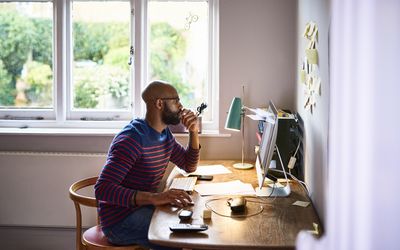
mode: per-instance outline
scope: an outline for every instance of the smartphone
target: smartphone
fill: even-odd
[[[210,181],[214,178],[213,177],[212,175],[189,175],[189,177],[197,177],[198,180],[203,180]]]

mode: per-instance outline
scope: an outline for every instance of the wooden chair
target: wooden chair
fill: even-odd
[[[82,234],[82,215],[80,206],[97,207],[97,202],[95,198],[82,195],[75,192],[85,187],[92,186],[96,183],[98,177],[93,177],[85,179],[76,182],[71,185],[69,189],[69,195],[72,201],[74,202],[76,211],[76,249],[79,250],[101,249],[118,250],[143,250],[147,249],[138,245],[120,246],[115,246],[109,243],[106,237],[103,233],[101,229],[100,225],[93,226],[87,230]],[[97,218],[97,224],[99,224],[99,218]]]

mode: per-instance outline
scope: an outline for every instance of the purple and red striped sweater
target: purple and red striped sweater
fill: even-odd
[[[100,221],[102,227],[109,227],[120,221],[137,208],[131,204],[132,197],[136,190],[141,191],[156,192],[169,162],[170,161],[188,172],[195,171],[199,157],[199,150],[190,147],[184,148],[177,142],[168,128],[159,133],[149,126],[145,120],[139,119],[134,119],[120,133],[115,136],[109,150],[106,163],[95,186],[95,195],[100,204],[98,209]]]

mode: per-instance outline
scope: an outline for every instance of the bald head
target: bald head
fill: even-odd
[[[165,82],[161,81],[153,81],[146,87],[142,93],[142,98],[143,100],[147,105],[151,103],[151,101],[156,99],[159,98],[163,98],[167,97],[176,96],[177,92],[175,88],[171,85]]]

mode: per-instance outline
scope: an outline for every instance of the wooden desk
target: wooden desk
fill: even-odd
[[[174,247],[204,249],[294,249],[296,237],[299,231],[304,230],[313,230],[313,222],[317,223],[321,227],[318,217],[312,205],[305,208],[291,205],[297,200],[310,201],[305,192],[298,183],[291,182],[291,196],[284,198],[249,198],[249,200],[258,200],[263,203],[253,203],[263,206],[263,212],[255,216],[243,218],[235,218],[225,217],[212,213],[212,220],[202,220],[202,212],[205,207],[205,202],[216,197],[209,196],[201,197],[196,191],[192,195],[195,204],[192,208],[193,214],[191,223],[196,224],[206,224],[209,226],[208,230],[198,233],[172,233],[169,229],[169,225],[179,223],[180,221],[177,215],[178,209],[167,206],[160,207],[156,209],[153,215],[149,231],[149,238],[150,242],[161,245]],[[213,182],[229,181],[238,179],[247,183],[251,183],[253,187],[257,187],[256,173],[254,168],[249,170],[239,170],[232,167],[233,161],[201,161],[200,165],[204,165],[221,164],[231,170],[233,174],[214,175]],[[174,170],[169,177],[173,177]],[[206,181],[198,182],[203,183],[210,183]]]

